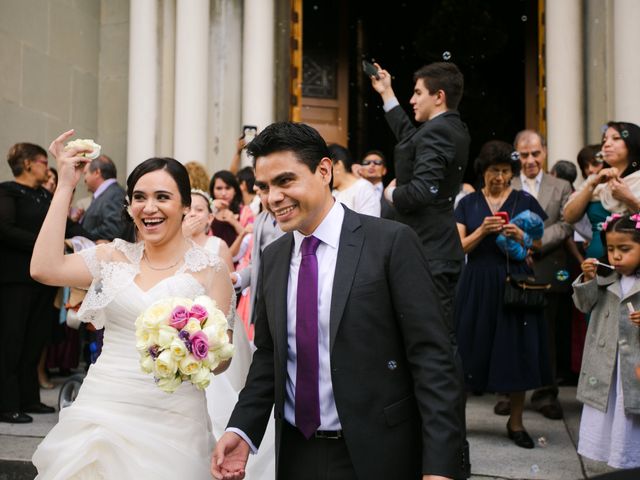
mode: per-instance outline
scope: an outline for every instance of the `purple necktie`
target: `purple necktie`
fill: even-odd
[[[296,425],[303,435],[308,439],[312,436],[320,425],[319,388],[318,328],[318,265],[315,253],[320,243],[316,237],[311,236],[304,238],[301,247],[301,261],[298,276],[296,316],[296,340],[297,360],[295,402],[295,417]]]

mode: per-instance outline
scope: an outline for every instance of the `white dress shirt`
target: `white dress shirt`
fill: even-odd
[[[103,182],[96,190],[93,194],[93,199],[95,199],[99,197],[110,185],[117,182],[117,179],[113,178],[103,181]]]
[[[318,430],[341,430],[332,387],[330,361],[330,311],[334,276],[341,230],[345,211],[339,202],[335,202],[331,210],[312,234],[321,241],[316,252],[318,264],[318,334],[320,414],[321,424]],[[296,347],[296,308],[298,275],[301,259],[300,251],[302,240],[306,237],[294,230],[294,249],[291,257],[287,293],[287,321],[288,343],[286,390],[285,409],[285,420],[295,426]]]
[[[350,186],[342,191],[334,190],[333,193],[335,199],[342,203],[350,209],[362,214],[379,217],[381,208],[380,203],[380,198],[376,191],[375,187],[367,180],[360,178]]]
[[[530,194],[537,199],[543,174],[541,169],[534,180],[535,182],[535,191],[531,191],[528,177],[521,173],[520,175],[522,190]]]

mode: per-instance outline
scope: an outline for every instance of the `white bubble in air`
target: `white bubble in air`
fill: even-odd
[[[442,58],[446,61],[447,61],[451,59],[451,53],[449,51],[445,51],[444,53],[443,51]]]
[[[521,20],[522,22],[526,22],[528,19],[529,18],[525,15],[522,15]]]

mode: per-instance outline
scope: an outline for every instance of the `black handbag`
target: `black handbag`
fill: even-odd
[[[546,292],[551,288],[551,284],[536,281],[535,276],[524,273],[510,274],[508,269],[507,274],[504,295],[504,306],[508,308],[532,310],[542,310],[547,304]]]
[[[504,306],[511,309],[540,310],[544,308],[547,304],[546,292],[551,288],[552,284],[536,281],[534,274],[520,273],[510,273],[509,258],[507,253],[507,272],[503,302]],[[512,212],[512,218],[517,203],[516,199]]]

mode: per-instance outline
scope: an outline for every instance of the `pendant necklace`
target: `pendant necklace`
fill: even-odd
[[[178,258],[174,263],[169,266],[165,267],[160,267],[160,268],[152,266],[152,265],[145,251],[143,255],[143,257],[147,264],[149,268],[155,271],[164,271],[169,270],[173,268],[178,265],[178,263],[182,260],[182,256],[178,257]]]

